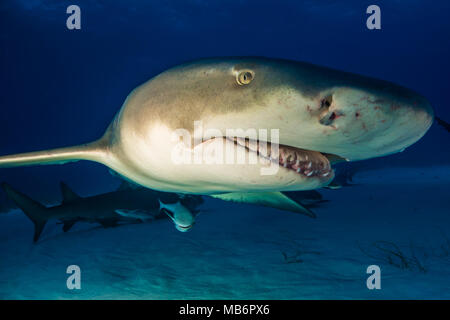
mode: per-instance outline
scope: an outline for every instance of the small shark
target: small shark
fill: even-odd
[[[63,229],[65,233],[78,221],[95,223],[99,223],[104,227],[112,227],[123,221],[132,222],[137,222],[162,218],[166,216],[160,214],[160,208],[159,203],[160,199],[169,203],[175,203],[185,211],[189,212],[198,213],[196,209],[203,201],[202,196],[190,195],[178,195],[174,193],[170,193],[160,192],[140,187],[129,187],[128,183],[124,182],[118,190],[113,192],[87,197],[81,197],[71,190],[65,183],[61,182],[61,188],[63,199],[62,204],[48,208],[36,201],[14,189],[8,183],[3,183],[2,187],[8,196],[28,217],[34,224],[35,228],[33,241],[37,242],[48,220],[53,219],[60,220],[63,224]]]
[[[172,204],[165,204],[159,200],[160,210],[164,211],[168,216],[174,222],[176,229],[182,232],[186,232],[190,230],[193,226],[195,222],[196,214],[188,210],[179,202]]]
[[[0,168],[31,165],[58,164],[81,160],[88,160],[102,163],[122,176],[142,186],[162,191],[213,196],[223,200],[264,205],[311,215],[307,211],[280,192],[285,191],[313,190],[329,185],[335,175],[331,165],[342,160],[353,161],[374,158],[400,152],[420,139],[429,129],[435,117],[430,102],[416,92],[389,82],[302,62],[258,57],[226,57],[199,60],[174,67],[154,77],[131,92],[101,139],[83,145],[4,156],[0,156]],[[174,151],[180,151],[190,159],[201,158],[205,149],[224,148],[231,149],[257,159],[256,163],[215,163],[183,161],[184,157],[174,157]],[[273,163],[279,169],[271,175],[260,174],[265,169],[271,168]],[[273,140],[272,130],[278,130],[278,138]],[[254,132],[259,134],[256,141],[250,134]],[[181,146],[180,137],[188,137]]]

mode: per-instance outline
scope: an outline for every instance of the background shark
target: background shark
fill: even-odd
[[[119,210],[125,210],[129,212],[138,211],[144,216],[151,220],[154,219],[166,218],[167,216],[160,213],[159,198],[169,203],[179,203],[188,210],[194,212],[198,212],[197,207],[203,203],[202,197],[194,195],[178,195],[174,193],[166,193],[138,187],[133,187],[124,181],[119,190],[89,197],[81,197],[71,190],[66,184],[62,182],[61,187],[63,200],[60,205],[49,207],[48,208],[20,192],[16,190],[7,183],[1,185],[8,196],[28,217],[34,224],[35,230],[33,241],[37,242],[48,220],[53,219],[59,220],[64,224],[62,229],[66,232],[77,222],[81,221],[85,222],[98,223],[105,227],[112,227],[123,221],[130,222],[139,222],[144,219],[138,218],[125,217],[117,212]]]
[[[16,190],[7,183],[2,183],[2,187],[10,200],[20,208],[34,224],[35,230],[33,241],[37,242],[48,220],[52,219],[59,220],[63,225],[63,231],[67,232],[78,222],[98,223],[104,227],[113,227],[123,223],[139,223],[145,221],[157,219],[164,219],[172,216],[177,213],[169,211],[174,205],[179,206],[192,213],[194,217],[201,211],[197,208],[204,202],[202,196],[161,192],[137,186],[125,181],[124,180],[118,190],[88,197],[81,197],[69,188],[64,182],[60,183],[63,202],[59,205],[47,207],[32,199],[28,196]],[[308,212],[310,216],[316,217],[310,209],[328,201],[323,199],[322,195],[316,191],[301,191],[297,192],[285,192],[285,196]],[[161,202],[169,204],[161,207]]]

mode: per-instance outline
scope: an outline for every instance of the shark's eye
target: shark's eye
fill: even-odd
[[[238,72],[236,76],[236,80],[239,85],[246,85],[250,83],[254,78],[254,74],[252,71],[248,70],[242,70]]]

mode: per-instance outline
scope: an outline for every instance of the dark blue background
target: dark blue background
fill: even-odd
[[[0,8],[0,155],[77,144],[93,140],[102,134],[130,91],[136,86],[169,67],[188,60],[209,56],[248,55],[276,57],[306,61],[375,77],[395,82],[418,91],[429,99],[440,117],[450,121],[449,101],[450,43],[449,1],[262,1],[213,1],[209,0],[183,1],[87,1],[1,0]],[[43,198],[54,198],[59,180],[65,180],[82,194],[110,189],[118,183],[102,165],[86,162],[64,165],[0,170],[0,180],[6,180],[22,190]],[[401,165],[426,166],[450,163],[450,135],[435,124],[426,137],[403,153],[366,162],[372,165]],[[82,14],[82,30],[72,32],[66,28],[66,7],[71,4],[80,5]],[[371,31],[366,28],[366,7],[371,4],[380,5],[382,14],[382,30]]]

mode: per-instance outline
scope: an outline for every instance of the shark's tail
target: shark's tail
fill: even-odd
[[[34,236],[33,241],[37,242],[43,230],[48,219],[48,210],[46,207],[27,196],[15,190],[9,185],[6,183],[2,183],[2,187],[6,193],[9,198],[22,210],[34,224],[35,228]]]

